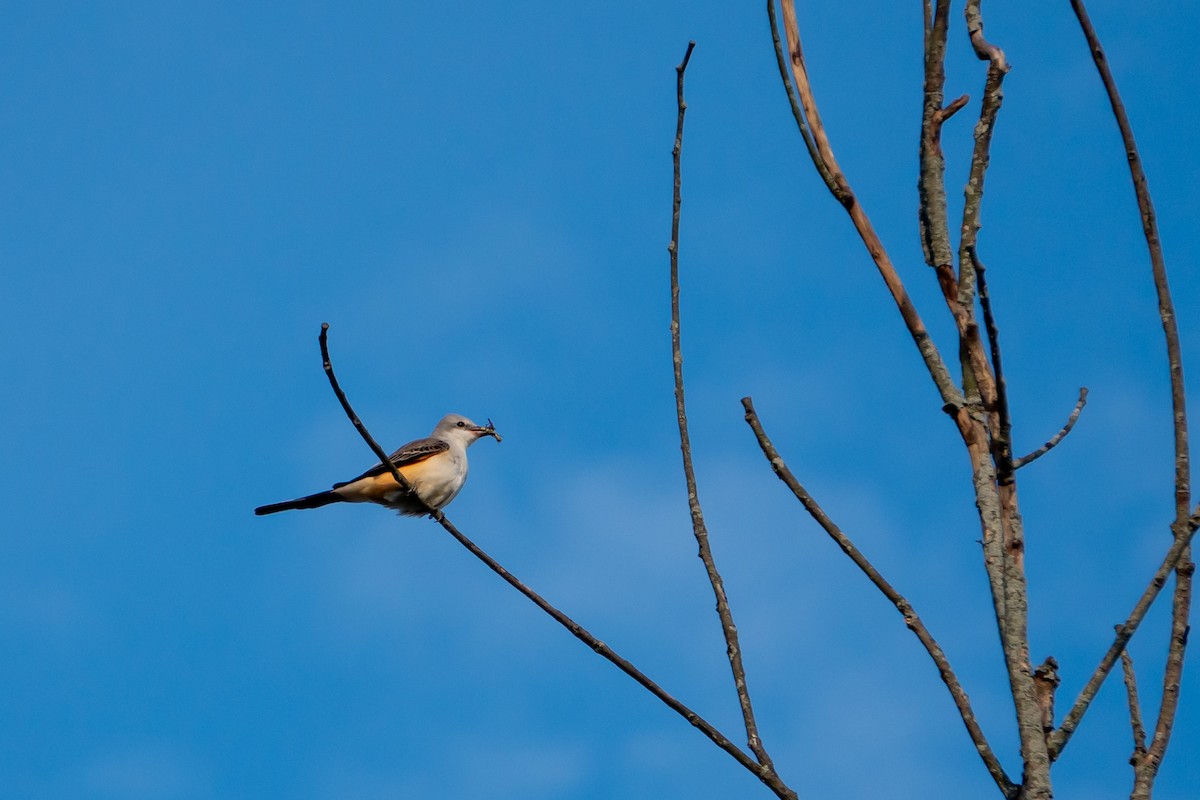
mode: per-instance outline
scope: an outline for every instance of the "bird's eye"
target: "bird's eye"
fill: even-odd
[[[463,421],[459,421],[456,423],[457,427],[461,428],[465,426],[465,424]]]

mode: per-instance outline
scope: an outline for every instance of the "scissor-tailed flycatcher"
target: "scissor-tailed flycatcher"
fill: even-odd
[[[255,509],[255,515],[264,515],[292,509],[309,509],[340,502],[371,502],[398,510],[401,514],[416,516],[427,513],[429,508],[440,509],[451,502],[464,485],[468,473],[467,448],[483,436],[492,436],[499,442],[501,438],[489,422],[488,426],[478,426],[462,415],[450,414],[441,419],[429,437],[409,442],[391,454],[390,459],[419,497],[420,501],[402,490],[388,469],[381,463],[349,481],[335,484],[333,489],[285,502],[262,506]]]

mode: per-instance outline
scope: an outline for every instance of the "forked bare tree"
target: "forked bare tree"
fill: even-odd
[[[919,150],[919,230],[925,256],[957,333],[955,369],[944,359],[837,159],[821,118],[804,57],[794,0],[768,0],[767,12],[781,78],[808,155],[834,198],[845,208],[898,311],[968,456],[996,625],[1019,733],[1021,775],[1006,773],[946,655],[910,603],[873,565],[798,481],[768,437],[749,397],[743,399],[745,417],[770,465],[811,516],[894,606],[932,659],[989,774],[1003,797],[1042,800],[1052,797],[1051,767],[1064,753],[1100,687],[1118,662],[1122,663],[1134,742],[1132,799],[1149,798],[1168,745],[1179,705],[1179,689],[1187,640],[1193,570],[1189,544],[1200,523],[1200,506],[1192,508],[1182,355],[1153,207],[1131,127],[1096,33],[1080,0],[1070,0],[1109,98],[1125,147],[1144,231],[1163,330],[1170,379],[1174,436],[1174,509],[1169,525],[1173,540],[1157,570],[1078,697],[1060,719],[1055,712],[1058,664],[1051,657],[1035,668],[1030,657],[1024,528],[1018,497],[1019,469],[1050,451],[1069,434],[1087,399],[1085,388],[1061,430],[1035,452],[1015,454],[999,337],[977,236],[993,131],[1002,106],[1004,81],[1009,69],[1003,49],[985,38],[980,0],[967,0],[962,29],[985,68],[963,209],[954,237],[949,216],[941,130],[946,121],[969,105],[967,96],[945,102],[946,48],[952,25],[948,0],[924,0],[924,97]],[[714,591],[749,753],[506,570],[454,527],[439,510],[429,510],[445,529],[513,587],[692,724],[782,799],[798,795],[779,775],[757,728],[734,618],[709,543],[693,468],[685,402],[679,307],[679,245],[685,73],[695,45],[691,43],[677,69],[677,124],[674,149],[674,205],[669,249],[676,407],[689,507],[700,556]],[[1172,621],[1160,708],[1144,723],[1133,664],[1124,648],[1173,574]],[[324,326],[320,338],[325,369],[342,406],[383,464],[390,463],[350,407],[333,374]],[[403,476],[393,468],[394,480],[407,489]]]
[[[988,742],[950,665],[909,604],[877,573],[792,476],[762,431],[748,397],[745,402],[748,418],[774,468],[810,512],[899,609],[934,660],[982,760],[1002,793],[1008,797],[1051,798],[1050,772],[1118,658],[1123,658],[1135,746],[1133,798],[1148,798],[1165,752],[1178,708],[1180,681],[1187,639],[1193,569],[1189,543],[1200,521],[1200,506],[1190,512],[1190,469],[1183,368],[1177,327],[1153,207],[1132,130],[1098,38],[1081,0],[1071,1],[1110,101],[1125,147],[1149,253],[1170,376],[1175,463],[1173,541],[1154,577],[1061,724],[1055,725],[1054,697],[1059,681],[1052,657],[1035,669],[1030,659],[1023,523],[1018,500],[1017,470],[1052,449],[1069,433],[1086,401],[1086,387],[1062,430],[1034,452],[1017,458],[1012,449],[1012,428],[998,334],[976,241],[992,137],[1003,100],[1003,82],[1009,68],[1002,48],[986,40],[980,0],[966,0],[964,27],[977,58],[987,62],[956,250],[952,244],[941,137],[944,121],[967,106],[967,96],[945,103],[946,45],[951,25],[948,0],[924,1],[924,99],[919,152],[919,227],[926,263],[932,268],[956,330],[961,381],[956,383],[911,300],[868,216],[839,167],[821,119],[804,58],[794,0],[781,0],[783,27],[781,38],[774,0],[767,7],[782,80],[811,160],[833,196],[843,205],[883,279],[968,454],[993,605],[1020,736],[1022,772],[1018,783],[1006,774]],[[1147,741],[1131,662],[1123,650],[1173,570],[1175,576],[1171,638],[1163,682],[1163,700]]]

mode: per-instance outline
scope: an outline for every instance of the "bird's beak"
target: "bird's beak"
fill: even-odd
[[[491,420],[489,418],[487,426],[476,426],[471,429],[478,434],[480,438],[487,436],[491,436],[498,442],[502,442],[502,437],[497,433]]]

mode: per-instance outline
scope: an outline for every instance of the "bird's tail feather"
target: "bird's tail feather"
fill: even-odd
[[[254,513],[259,516],[295,509],[309,509],[321,507],[332,503],[343,502],[344,498],[332,491],[325,491],[289,501],[266,505],[256,508]]]

